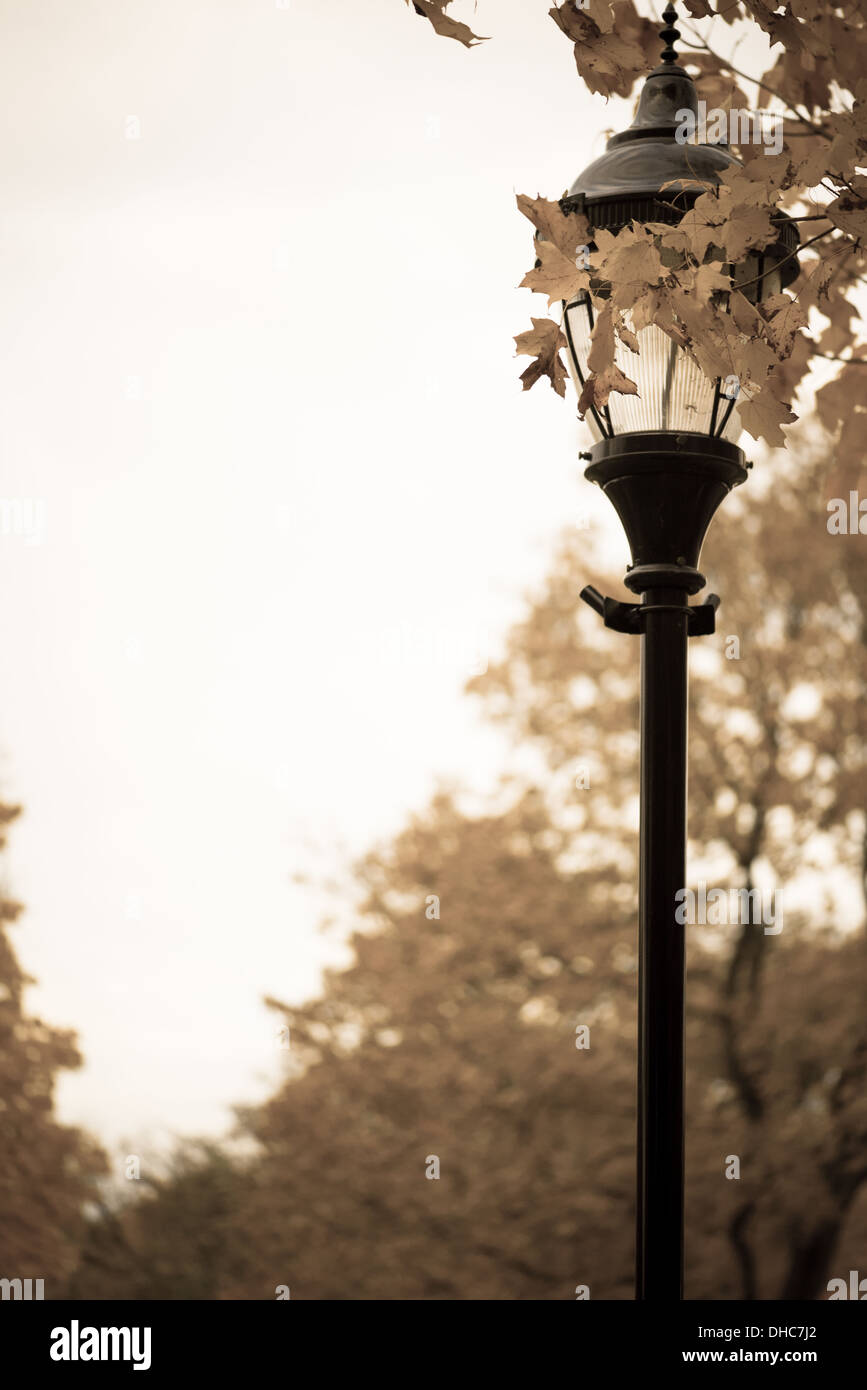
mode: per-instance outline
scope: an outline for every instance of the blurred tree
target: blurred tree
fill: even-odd
[[[203,1257],[201,1225],[210,1219],[217,1155],[120,1214],[115,1251],[152,1270],[140,1288],[205,1287],[224,1297],[274,1298],[277,1285],[312,1299],[559,1299],[587,1285],[593,1298],[631,1298],[634,1149],[638,641],[608,631],[576,598],[584,582],[612,589],[587,531],[566,536],[549,582],[511,634],[503,661],[471,683],[489,713],[539,756],[539,773],[506,779],[487,814],[470,813],[458,794],[441,794],[393,843],[360,866],[363,900],[351,968],[328,974],[321,997],[298,1009],[269,1000],[289,1024],[292,1047],[285,1082],[266,1105],[239,1113],[241,1131],[256,1142],[256,1157],[234,1165],[233,1212],[219,1205],[219,1233]],[[716,636],[691,643],[691,881],[784,894],[783,931],[770,935],[756,923],[688,926],[688,1298],[817,1298],[832,1275],[863,1265],[867,1218],[867,1028],[863,1015],[867,873],[867,563],[859,537],[829,534],[827,502],[858,482],[829,464],[827,442],[813,454],[767,467],[715,522],[705,555],[710,584],[724,596]],[[114,1283],[85,1258],[70,1290],[111,1297]]]
[[[81,1065],[73,1033],[53,1028],[25,1013],[22,994],[32,980],[20,970],[7,931],[21,913],[20,905],[0,893],[0,1278],[43,1279],[45,1298],[55,1297],[76,1262],[86,1201],[97,1196],[96,1180],[105,1170],[105,1158],[95,1143],[79,1130],[60,1124],[53,1113],[53,1092],[57,1071]],[[0,805],[0,850],[6,845],[6,830],[21,808]]]
[[[136,1198],[130,1201],[122,1181],[108,1184],[83,1236],[78,1269],[64,1292],[65,1297],[137,1300],[219,1299],[224,1285],[233,1280],[233,1262],[240,1259],[244,1239],[239,1218],[240,1196],[247,1179],[241,1167],[213,1141],[189,1141],[164,1160],[152,1159],[146,1164],[148,1172],[135,1181]]]

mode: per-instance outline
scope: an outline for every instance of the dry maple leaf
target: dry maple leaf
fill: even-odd
[[[624,24],[621,34],[615,33],[615,14],[608,0],[590,0],[586,8],[579,9],[571,0],[565,0],[560,6],[549,10],[549,14],[564,34],[574,42],[574,56],[578,71],[589,91],[606,96],[614,95],[627,96],[638,78],[646,72],[646,56],[642,46],[643,34],[637,27],[629,31]]]
[[[814,268],[810,275],[810,288],[817,302],[821,303],[823,300],[827,300],[829,292],[829,283],[839,267],[835,260],[819,260],[814,263]]]
[[[559,203],[541,198],[532,199],[525,195],[517,195],[518,208],[537,228],[536,246],[537,264],[521,281],[521,286],[546,295],[550,304],[557,300],[570,301],[580,290],[589,288],[590,277],[587,269],[591,231],[586,218],[577,214],[564,214]]]
[[[847,194],[839,197],[827,206],[827,214],[836,226],[857,241],[867,241],[867,207],[863,201]]]
[[[626,376],[615,363],[616,337],[626,335],[625,342],[632,336],[637,352],[637,341],[631,331],[624,325],[620,310],[609,300],[600,308],[592,332],[587,364],[589,374],[579,397],[579,414],[583,417],[586,410],[592,407],[603,408],[607,403],[612,390],[625,394],[638,395],[637,385]]]
[[[417,14],[428,19],[438,35],[454,39],[469,48],[479,43],[487,41],[485,37],[475,35],[467,25],[451,18],[445,11],[452,0],[407,0],[407,4],[412,4]]]
[[[785,446],[786,440],[781,430],[781,425],[794,423],[798,418],[791,410],[788,405],[778,400],[769,389],[745,389],[741,391],[738,400],[738,411],[742,425],[755,440],[764,440],[773,447]]]
[[[764,330],[765,326],[761,316],[753,304],[738,290],[731,294],[729,305],[731,315],[739,331],[749,338],[761,334]]]
[[[601,33],[610,33],[614,27],[614,16],[611,5],[607,0],[589,0],[579,7],[573,0],[564,0],[558,7],[549,10],[549,15],[565,35],[575,43],[584,42]]]
[[[798,149],[801,159],[793,171],[792,182],[808,188],[817,187],[825,176],[841,182],[840,174],[850,175],[857,165],[863,165],[867,159],[867,134],[864,127],[864,113],[860,109],[854,112],[831,113],[823,121],[821,134],[799,140]]]
[[[766,105],[773,92],[785,91],[790,103],[808,110],[827,108],[830,104],[833,85],[840,81],[840,64],[833,61],[828,54],[823,56],[814,51],[808,55],[800,45],[780,54],[773,66],[761,79],[768,91],[760,89],[759,102]],[[804,31],[804,38],[818,38],[814,27],[811,34]]]
[[[593,407],[598,409],[604,408],[608,401],[611,391],[615,390],[623,394],[638,395],[637,385],[626,376],[613,362],[600,373],[590,376],[585,383],[579,398],[578,409],[579,415],[583,419],[587,410]]]
[[[681,65],[690,70],[696,70],[700,94],[708,110],[715,109],[729,110],[733,108],[747,110],[750,106],[749,99],[732,74],[720,66],[719,60],[706,53],[699,52],[685,54],[680,58]],[[697,0],[702,5],[705,0]]]
[[[791,354],[785,361],[777,364],[773,369],[769,378],[769,385],[773,385],[774,394],[781,400],[792,401],[800,384],[809,369],[811,357],[816,345],[804,335],[800,334],[795,337]]]
[[[861,404],[864,398],[864,382],[865,366],[857,365],[843,366],[837,376],[816,392],[816,412],[823,427],[832,434],[856,412],[860,414]],[[865,423],[860,417],[858,422],[862,437],[850,456],[859,461],[863,458],[863,434]]]
[[[693,287],[697,295],[701,298],[708,298],[714,293],[720,292],[728,294],[731,289],[731,279],[730,275],[722,271],[719,262],[712,261],[697,267],[693,270],[690,266],[689,271],[693,278]]]
[[[611,0],[611,9],[613,20],[612,31],[627,41],[636,43],[642,50],[644,57],[644,71],[649,73],[659,62],[659,22],[639,15],[632,0]]]
[[[772,367],[776,365],[778,358],[772,346],[764,340],[756,338],[751,340],[742,346],[738,356],[739,363],[741,370],[739,374],[744,381],[748,381],[754,384],[761,384],[766,380]]]
[[[741,374],[738,370],[738,359],[736,346],[720,332],[709,332],[699,338],[691,337],[685,347],[688,354],[696,363],[710,382],[733,375],[740,379]]]
[[[630,312],[630,316],[634,330],[638,331],[654,322],[659,323],[663,315],[663,310],[667,308],[667,292],[660,290],[648,290],[632,305]]]
[[[639,224],[634,223],[620,230],[616,237],[604,231],[597,232],[596,240],[601,257],[597,262],[599,276],[612,284],[612,297],[620,307],[628,308],[651,287],[662,279],[664,272],[659,252],[654,242],[653,234]]]
[[[775,203],[779,193],[790,186],[794,168],[793,161],[786,151],[778,155],[769,154],[764,146],[744,146],[742,167],[725,169],[721,176],[721,183],[730,191],[732,207],[748,206],[767,210]]]
[[[820,336],[817,346],[822,355],[839,356],[845,348],[851,344],[853,335],[851,321],[848,317],[844,319],[834,316],[828,328]],[[843,301],[849,310],[853,310],[854,306],[849,305],[847,301]],[[830,312],[828,307],[824,312]]]
[[[788,50],[795,52],[804,49],[805,27],[791,16],[791,5],[787,6],[786,14],[778,14],[762,0],[747,0],[747,6],[763,29],[768,33],[774,43],[780,43]],[[818,6],[815,12],[818,17]]]
[[[768,331],[778,357],[782,359],[788,356],[791,352],[795,335],[802,329],[807,327],[807,315],[799,302],[785,294],[780,293],[763,302],[759,307],[762,317],[766,320]]]
[[[566,369],[558,351],[568,345],[558,324],[551,320],[531,318],[533,328],[515,337],[517,355],[527,355],[537,358],[521,376],[524,391],[530,389],[543,376],[547,376],[558,395],[565,398]]]
[[[636,81],[645,72],[645,59],[641,47],[634,41],[623,39],[614,33],[601,35],[593,41],[575,45],[575,58],[578,71],[590,91],[607,97],[613,95],[625,97],[629,95]]]
[[[701,262],[710,246],[718,247],[725,255],[726,260],[737,263],[744,259],[748,250],[755,248],[762,249],[777,238],[778,232],[772,221],[769,207],[748,206],[744,203],[734,204],[730,189],[722,184],[718,190],[701,195],[681,220],[679,227],[691,235],[694,256]]]
[[[580,268],[580,263],[565,256],[553,243],[542,241],[537,243],[538,265],[528,272],[520,283],[520,287],[548,296],[549,307],[555,301],[570,301],[581,290],[590,288],[590,273]]]
[[[564,213],[559,202],[538,196],[534,199],[520,193],[516,199],[519,210],[532,222],[542,240],[551,242],[567,257],[574,259],[578,245],[589,243],[591,239],[590,225],[585,217],[576,213]]]

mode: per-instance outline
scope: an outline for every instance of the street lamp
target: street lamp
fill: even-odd
[[[641,635],[641,714],[636,1299],[678,1301],[683,1297],[684,1065],[685,937],[676,919],[676,893],[685,887],[687,732],[687,637],[713,631],[718,598],[713,594],[699,607],[687,601],[706,584],[698,566],[703,539],[719,504],[748,474],[738,437],[737,388],[709,381],[684,351],[656,325],[638,331],[639,357],[618,346],[617,366],[637,376],[638,396],[612,394],[607,405],[587,412],[594,442],[585,476],[603,489],[621,519],[632,554],[624,585],[642,599],[638,604],[618,602],[587,586],[581,595],[613,629]],[[617,232],[633,220],[677,223],[703,190],[694,183],[718,184],[723,171],[740,163],[724,146],[682,144],[674,137],[686,111],[699,112],[693,79],[676,63],[676,12],[670,3],[664,12],[662,62],[647,76],[633,125],[610,139],[605,153],[579,176],[560,206],[583,214],[592,228]],[[734,282],[753,303],[780,291],[797,276],[798,233],[792,220],[776,213],[776,242],[730,269]],[[595,296],[592,285],[563,306],[570,372],[580,393],[587,377],[591,330],[603,301]]]

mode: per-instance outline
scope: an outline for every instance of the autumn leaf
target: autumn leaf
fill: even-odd
[[[559,326],[551,320],[531,318],[533,328],[515,337],[517,355],[527,355],[537,358],[520,377],[524,390],[531,389],[534,384],[544,376],[548,377],[554,389],[561,397],[565,397],[566,368],[559,354],[560,349],[567,347],[567,342]]]
[[[689,270],[693,277],[693,288],[698,297],[702,299],[708,298],[715,293],[729,293],[731,289],[731,277],[721,271],[719,262],[709,262]]]
[[[612,30],[624,40],[637,45],[643,53],[643,71],[651,71],[659,62],[659,24],[652,19],[639,15],[632,0],[611,0],[610,7],[613,19]]]
[[[653,234],[660,253],[660,260],[664,270],[671,270],[683,266],[692,252],[691,238],[687,232],[676,226],[656,223],[645,223],[646,229]]]
[[[847,195],[839,197],[828,205],[827,212],[829,219],[833,221],[835,225],[858,241],[867,241],[867,206],[864,201]]]
[[[837,319],[833,319],[827,329],[820,335],[817,345],[818,351],[824,355],[834,357],[840,356],[843,350],[850,344],[852,336],[850,325]]]
[[[811,356],[816,345],[804,335],[799,334],[795,337],[790,355],[785,360],[776,364],[769,375],[767,385],[780,400],[792,401],[800,384],[808,370]]]
[[[781,293],[762,303],[759,307],[762,317],[766,320],[769,333],[778,357],[783,358],[788,356],[791,351],[795,334],[807,326],[807,316],[801,304],[787,295]]]
[[[620,315],[615,319],[616,309],[610,301],[599,310],[591,335],[591,342],[587,363],[590,373],[600,373],[614,362],[615,350],[615,329]]]
[[[778,14],[762,0],[748,0],[749,9],[768,34],[774,43],[780,43],[789,50],[796,52],[803,47],[803,28],[796,19],[788,17],[792,12],[789,6],[787,14]]]
[[[708,380],[712,381],[732,375],[741,376],[738,367],[739,360],[737,348],[724,334],[710,329],[701,334],[697,334],[691,329],[685,346],[688,353],[697,364]]]
[[[638,395],[637,385],[623,373],[616,364],[612,363],[599,373],[590,376],[584,384],[578,403],[579,416],[583,419],[587,411],[592,408],[602,409],[607,405],[611,392],[616,391],[628,395]]]
[[[559,7],[549,10],[549,14],[564,34],[575,43],[584,42],[595,34],[610,32],[614,23],[612,8],[608,0],[588,0],[587,4],[579,7],[571,0],[565,0]]]
[[[800,161],[796,167],[795,174],[796,181],[806,188],[812,188],[818,186],[829,172],[831,144],[824,140],[815,141],[815,147],[804,157]]]
[[[729,306],[731,316],[738,329],[747,339],[759,334],[764,331],[764,321],[754,305],[740,291],[735,291],[730,295]]]
[[[833,435],[842,419],[850,413],[853,400],[857,401],[859,382],[853,373],[859,369],[843,368],[833,379],[818,390],[815,397],[817,415],[824,428]]]
[[[709,247],[715,246],[725,253],[725,258],[735,263],[742,261],[750,249],[764,247],[777,238],[778,233],[771,219],[770,206],[751,206],[746,202],[735,203],[731,188],[723,183],[718,189],[701,195],[681,220],[679,227],[690,234],[695,258],[702,261]]]
[[[815,51],[808,55],[800,43],[781,53],[771,69],[760,77],[764,85],[769,91],[760,90],[759,100],[766,104],[773,92],[785,92],[791,104],[811,111],[829,106],[832,93],[832,85],[838,81],[840,64],[834,62],[828,54]],[[812,38],[816,33],[815,28],[812,33],[804,32],[804,39]]]
[[[438,35],[454,39],[469,48],[479,43],[487,41],[485,37],[478,36],[465,24],[453,19],[444,12],[452,0],[407,0],[407,4],[412,4],[417,14],[428,19]]]
[[[520,193],[516,199],[519,210],[535,227],[539,235],[539,239],[553,243],[566,257],[574,261],[576,249],[580,244],[589,244],[592,235],[590,225],[585,217],[577,213],[564,213],[559,202],[539,197],[534,199]]]
[[[679,177],[662,182],[659,187],[660,192],[674,191],[678,192],[689,191],[714,191],[718,186],[717,181],[707,178],[677,176]]]
[[[637,332],[655,322],[658,323],[663,313],[663,307],[667,308],[667,295],[664,291],[646,290],[644,294],[631,306],[630,315],[633,327]]]
[[[691,340],[708,348],[714,344],[720,332],[724,331],[724,325],[717,326],[713,307],[707,298],[700,297],[690,288],[685,288],[676,282],[665,293],[669,306],[679,321],[686,329]],[[719,374],[711,371],[711,375]]]
[[[612,33],[601,35],[593,41],[575,45],[575,58],[578,71],[590,91],[606,96],[615,95],[628,96],[638,77],[643,74],[645,61],[642,49],[635,43]]]
[[[786,439],[782,432],[781,425],[794,423],[798,418],[785,403],[780,402],[769,390],[755,390],[752,394],[748,388],[743,388],[738,398],[738,412],[743,427],[757,441],[764,440],[774,448],[786,445]]]
[[[748,109],[751,103],[733,75],[721,69],[718,60],[710,55],[702,52],[694,53],[690,52],[681,58],[681,63],[691,74],[695,73],[701,96],[708,110],[715,109],[729,110],[733,108]],[[694,4],[705,7],[705,0],[692,0]],[[708,8],[707,13],[713,13]]]
[[[590,276],[587,268],[591,230],[585,217],[577,214],[565,214],[558,203],[541,198],[533,199],[519,194],[517,200],[519,210],[537,227],[536,248],[538,264],[521,280],[521,286],[546,295],[550,304],[557,300],[570,301],[580,290],[589,288]]]
[[[754,338],[742,346],[738,356],[741,377],[745,380],[757,384],[764,383],[771,369],[778,361],[777,355],[769,343],[759,338]]]
[[[628,96],[637,78],[646,72],[646,61],[640,33],[634,30],[631,36],[625,28],[619,34],[615,32],[615,13],[607,0],[590,0],[586,9],[580,9],[570,0],[566,0],[559,6],[548,11],[563,34],[574,41],[574,56],[578,71],[589,91],[606,96],[614,95]]]
[[[598,275],[612,284],[612,297],[620,307],[628,308],[651,286],[655,285],[663,276],[663,266],[652,234],[639,224],[633,224],[624,228],[613,238],[610,233],[597,232],[596,241],[600,254],[597,260]]]
[[[772,208],[780,192],[788,188],[791,183],[794,167],[791,157],[786,151],[772,156],[762,144],[751,146],[747,145],[743,150],[744,166],[726,169],[721,175],[721,186],[729,190],[731,207],[755,207],[766,211]]]
[[[589,271],[581,270],[575,260],[567,259],[557,247],[548,242],[538,242],[537,247],[538,265],[528,272],[520,283],[520,287],[548,296],[549,305],[556,301],[571,301],[579,291],[588,289],[590,285]]]
[[[818,302],[827,299],[829,284],[838,267],[833,259],[815,261],[815,267],[810,276],[810,288]]]

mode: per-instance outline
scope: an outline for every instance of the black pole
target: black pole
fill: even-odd
[[[676,919],[679,890],[686,888],[687,655],[688,638],[714,632],[717,597],[712,594],[702,605],[689,605],[689,596],[704,587],[705,579],[697,568],[703,540],[715,511],[729,491],[748,477],[741,449],[722,439],[666,432],[636,432],[599,441],[590,452],[585,477],[603,488],[624,526],[632,558],[624,583],[643,602],[632,604],[608,598],[589,585],[581,594],[613,630],[641,634],[641,731],[637,1143],[636,1300],[674,1302],[683,1298],[684,1208],[684,1039],[685,929]]]
[[[685,590],[657,588],[643,594],[643,634],[641,640],[641,728],[637,1142],[638,1146],[636,1234],[636,1300],[679,1301],[683,1296],[684,1082],[685,928],[676,922],[677,892],[685,887],[686,819],[688,606]]]

